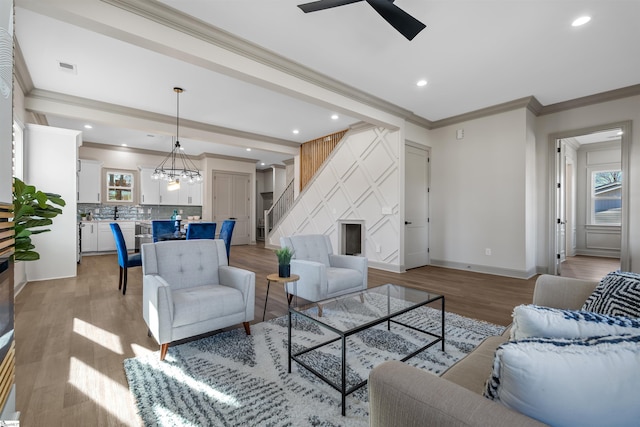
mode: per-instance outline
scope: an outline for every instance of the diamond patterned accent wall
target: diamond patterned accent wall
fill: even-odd
[[[363,220],[366,241],[363,250],[371,266],[395,271],[399,270],[400,223],[399,219],[400,169],[400,132],[381,128],[371,128],[365,130],[349,131],[319,171],[315,178],[297,198],[293,207],[277,227],[272,230],[269,239],[269,244],[279,247],[279,237],[300,234],[329,234],[335,254],[339,252],[339,220]],[[382,207],[390,208],[392,214],[382,214]],[[380,252],[375,251],[379,246]]]

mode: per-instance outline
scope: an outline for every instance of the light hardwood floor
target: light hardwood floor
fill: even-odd
[[[118,268],[116,255],[83,257],[76,278],[28,283],[16,299],[16,365],[17,408],[21,413],[21,426],[140,426],[123,370],[123,360],[141,354],[158,351],[159,347],[153,338],[148,338],[141,308],[141,268],[130,269],[127,295],[123,296],[117,290]],[[531,301],[535,279],[523,280],[434,267],[422,267],[401,274],[369,269],[369,287],[391,282],[424,289],[445,295],[447,311],[503,325],[510,324],[513,306]],[[266,291],[266,275],[277,271],[277,260],[272,251],[261,246],[233,246],[231,252],[231,265],[256,271],[255,323],[261,321]],[[267,319],[286,314],[286,302],[282,286],[271,286],[267,311]]]

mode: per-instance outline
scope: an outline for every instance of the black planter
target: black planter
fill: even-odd
[[[279,265],[279,277],[287,278],[290,277],[290,264],[286,264],[288,265]]]

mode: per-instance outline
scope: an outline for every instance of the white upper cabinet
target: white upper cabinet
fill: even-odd
[[[202,183],[188,184],[185,182],[181,183],[179,190],[169,191],[167,187],[167,182],[163,180],[153,180],[151,176],[155,169],[144,168],[140,168],[140,189],[141,193],[140,200],[140,204],[167,205],[175,206],[182,205],[202,206]]]
[[[182,183],[179,192],[179,205],[200,206],[202,205],[202,183],[196,183],[192,184]]]
[[[77,199],[78,203],[101,203],[101,177],[102,163],[97,161],[80,159],[78,162],[78,171],[77,175],[78,179],[77,188]]]
[[[139,176],[140,186],[140,204],[151,204],[156,205],[160,203],[160,194],[159,189],[160,181],[152,179],[151,176],[155,169],[141,168]]]

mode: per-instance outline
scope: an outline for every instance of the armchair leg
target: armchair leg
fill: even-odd
[[[250,323],[248,322],[243,322],[243,324],[245,331],[247,335],[251,335],[250,328]]]
[[[120,290],[122,289],[123,277],[123,268],[121,267],[119,267],[119,285],[118,289]]]
[[[169,344],[170,343],[164,343],[166,344],[161,344],[160,359],[162,362],[165,358],[168,350]]]
[[[318,317],[322,317],[323,313],[323,308],[321,304],[317,304],[318,308]]]

